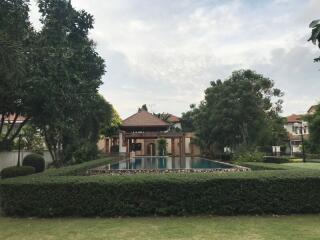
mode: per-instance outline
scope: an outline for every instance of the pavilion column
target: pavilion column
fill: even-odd
[[[171,138],[171,155],[174,156],[175,154],[175,138]]]
[[[135,145],[137,141],[137,140],[135,137],[133,141],[134,143]],[[136,152],[136,149],[134,149],[134,152]]]
[[[110,153],[109,149],[109,145],[110,143],[109,138],[105,138],[105,151],[106,153]]]
[[[129,153],[130,153],[130,148],[129,150],[130,146],[130,140],[129,137],[126,141],[126,152]]]
[[[190,153],[192,157],[194,154],[194,147],[192,142],[192,138],[190,138]]]
[[[185,157],[185,136],[184,133],[181,139],[182,140],[181,145],[182,143],[181,150],[181,154],[182,152],[181,156],[184,157]]]

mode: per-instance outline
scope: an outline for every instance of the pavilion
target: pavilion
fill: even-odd
[[[104,151],[108,153],[112,152],[112,145],[118,145],[119,153],[128,155],[132,152],[134,152],[136,156],[152,156],[159,155],[157,148],[157,141],[160,137],[166,139],[167,143],[167,154],[174,156],[184,156],[188,155],[191,156],[200,155],[199,147],[192,143],[193,133],[187,133],[175,130],[169,130],[171,125],[167,122],[144,110],[141,110],[125,119],[120,127],[119,134],[111,139],[106,139],[105,142]],[[177,124],[177,118],[175,118],[174,124]]]

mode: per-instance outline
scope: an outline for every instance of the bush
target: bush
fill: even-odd
[[[86,142],[78,146],[74,152],[75,164],[82,163],[88,161],[90,161],[96,159],[98,154],[98,149],[96,143]]]
[[[306,158],[309,159],[320,159],[320,154],[306,154]]]
[[[220,154],[217,153],[209,155],[210,158],[216,160],[226,161],[230,161],[232,160],[233,154],[231,153],[222,153]]]
[[[236,153],[234,157],[234,162],[238,163],[245,162],[261,162],[263,161],[264,153],[253,151],[243,151],[245,152]]]
[[[41,155],[37,154],[30,154],[26,156],[25,156],[22,163],[23,166],[30,166],[35,168],[36,173],[43,172],[45,169],[45,161],[43,157]]]
[[[140,174],[132,176],[49,176],[43,173],[39,176],[4,180],[0,182],[1,208],[6,215],[50,217],[57,216],[125,216],[178,215],[217,214],[223,215],[246,214],[282,214],[305,213],[320,213],[320,182],[319,171],[311,170],[275,170],[273,171],[266,171],[214,174]]]
[[[263,157],[263,162],[268,163],[279,163],[277,164],[284,163],[288,163],[290,162],[290,158],[286,157],[272,156],[267,156]]]
[[[119,145],[113,145],[112,147],[111,145],[110,152],[113,153],[119,153]]]
[[[1,178],[3,179],[16,177],[20,176],[24,176],[29,175],[35,173],[35,168],[30,166],[25,166],[19,167],[15,166],[13,167],[9,167],[2,169],[1,174]]]

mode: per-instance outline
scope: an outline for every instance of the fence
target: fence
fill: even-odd
[[[10,151],[0,152],[0,172],[3,168],[11,166],[16,166],[18,162],[18,151],[16,150],[12,151]],[[44,151],[44,154],[43,154],[46,164],[47,165],[52,162],[52,159],[50,154],[48,151]],[[28,151],[25,151],[23,150],[19,153],[21,154],[20,156],[21,162],[22,164],[22,159],[27,155],[33,152]]]

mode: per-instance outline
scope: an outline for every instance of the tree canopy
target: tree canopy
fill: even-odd
[[[32,111],[30,104],[33,100],[33,96],[30,94],[31,90],[30,84],[32,71],[30,48],[33,42],[34,32],[29,21],[28,11],[29,12],[28,1],[20,0],[4,0],[0,2],[0,150],[9,149],[14,139],[19,133],[21,129],[29,119]],[[19,116],[23,115],[27,117],[25,119],[19,126],[21,127],[16,127],[16,123]],[[9,123],[10,116],[14,116],[12,120]],[[5,130],[5,125],[7,125]]]
[[[317,43],[319,48],[320,48],[320,20],[315,20],[310,23],[309,27],[312,28],[312,32],[310,37],[308,41],[312,41],[312,43],[316,45]],[[318,62],[320,61],[320,57],[316,58],[315,57],[314,61]]]
[[[216,151],[222,152],[225,146],[234,149],[240,146],[246,146],[270,144],[275,140],[276,136],[273,132],[283,127],[283,123],[280,120],[278,113],[281,109],[282,100],[279,98],[284,94],[278,89],[274,88],[273,81],[251,70],[241,70],[233,72],[231,76],[224,81],[219,80],[211,82],[211,86],[205,90],[205,98],[198,107],[193,106],[190,112],[184,113],[183,118],[190,128],[196,130],[198,141],[203,150],[211,152]]]
[[[21,0],[5,0],[0,2],[0,114],[1,118],[0,131],[0,147],[6,145],[15,138],[26,122],[30,121],[42,134],[56,166],[60,166],[75,159],[94,157],[97,150],[96,143],[99,137],[102,124],[111,124],[112,112],[112,106],[103,97],[98,94],[98,88],[102,83],[101,78],[105,72],[105,66],[104,62],[95,49],[95,43],[89,37],[89,32],[93,27],[94,20],[92,15],[83,10],[76,10],[68,0],[38,0],[38,5],[41,18],[42,27],[39,31],[35,31],[30,24],[28,15],[29,11],[28,5],[29,1]],[[1,134],[5,121],[12,113],[15,117],[5,133]],[[26,120],[15,129],[14,125],[18,116],[24,116]]]

